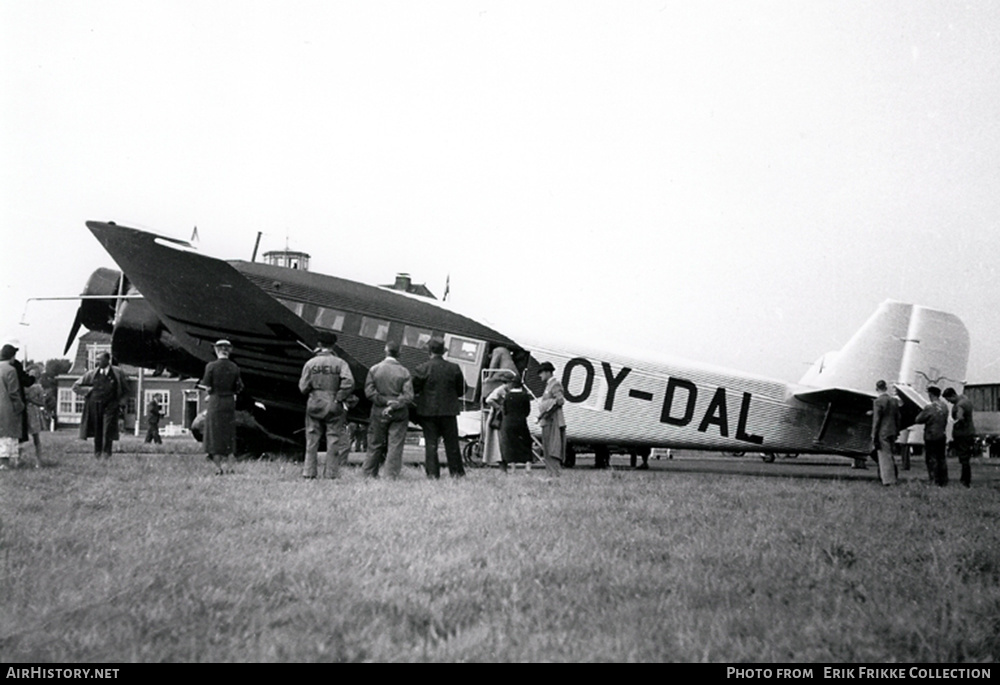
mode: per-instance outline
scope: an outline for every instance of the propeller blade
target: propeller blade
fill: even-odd
[[[70,349],[79,331],[82,321],[82,305],[78,310],[73,324],[72,325],[71,330],[67,339],[63,354],[66,355]]]

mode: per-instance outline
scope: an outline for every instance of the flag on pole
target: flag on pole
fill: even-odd
[[[446,277],[446,283],[442,300],[446,302],[449,295],[450,289],[450,273]]]
[[[199,240],[198,231],[197,227],[195,224],[192,234],[191,238],[191,242],[195,242]]]

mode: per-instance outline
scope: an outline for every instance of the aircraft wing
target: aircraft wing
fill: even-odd
[[[257,387],[247,386],[264,397],[288,397],[288,383],[297,383],[301,369],[317,342],[317,330],[249,281],[227,262],[198,253],[185,242],[110,223],[87,221],[87,226],[160,317],[164,325],[188,353],[205,362],[214,359],[213,343],[220,338],[229,339],[234,344],[233,359],[241,366],[245,380],[255,377]],[[364,368],[340,349],[336,351],[349,363],[357,378]]]

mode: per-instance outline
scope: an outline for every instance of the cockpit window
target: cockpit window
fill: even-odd
[[[473,363],[477,361],[479,354],[480,342],[470,340],[457,337],[451,337],[448,353],[448,357],[455,360],[460,360]]]
[[[367,317],[363,317],[359,334],[364,337],[382,341],[386,340],[389,332],[389,322],[387,321]]]
[[[324,307],[318,307],[315,317],[312,323],[317,327],[337,331],[342,331],[345,319],[345,313],[340,311],[331,309]]]
[[[282,304],[296,315],[300,316],[302,315],[304,303],[284,299],[280,298],[276,298],[278,302]]]
[[[412,326],[405,326],[403,335],[402,344],[405,346],[421,349],[425,348],[432,336],[432,330],[419,328]]]

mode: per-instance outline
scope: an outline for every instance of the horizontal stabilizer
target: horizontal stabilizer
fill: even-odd
[[[925,407],[930,402],[913,388],[909,386],[898,384],[894,386],[898,395],[905,405],[911,405],[919,411]]]
[[[813,404],[827,405],[832,403],[837,406],[862,407],[870,408],[876,395],[843,388],[824,388],[813,390],[806,390],[794,394],[795,398],[801,401]],[[903,405],[915,408],[919,411],[930,402],[912,387],[895,383],[894,388]]]
[[[812,404],[844,406],[849,407],[870,409],[875,395],[849,389],[839,388],[824,388],[820,389],[803,391],[793,394],[796,399]]]

